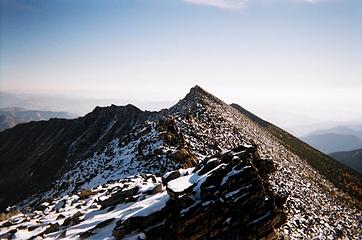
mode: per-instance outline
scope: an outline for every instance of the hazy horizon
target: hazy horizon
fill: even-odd
[[[64,111],[82,116],[90,112],[97,106],[123,105],[132,104],[141,109],[141,110],[158,111],[164,108],[168,108],[172,106],[186,94],[180,95],[178,99],[161,101],[141,101],[133,99],[119,98],[92,98],[79,95],[69,94],[61,94],[51,95],[53,94],[9,93],[13,97],[17,97],[17,101],[3,101],[10,98],[4,92],[0,92],[0,108],[9,107],[24,107],[31,110]],[[239,102],[231,102],[225,101],[230,104],[236,103],[264,119],[298,136],[303,136],[312,131],[331,128],[337,126],[346,126],[351,125],[355,127],[362,127],[362,118],[352,118],[348,120],[343,119],[343,115],[339,118],[316,118],[313,111],[306,111],[305,106],[299,105],[295,105],[291,108],[290,106],[286,105],[255,103],[244,104]],[[13,103],[18,101],[18,105]],[[315,111],[319,110],[318,106]]]
[[[44,1],[1,0],[0,91],[7,92],[53,95],[77,99],[89,99],[83,103],[83,110],[92,109],[97,102],[108,104],[108,100],[115,100],[114,104],[133,103],[143,109],[156,110],[172,105],[184,96],[192,86],[198,85],[228,103],[236,103],[271,122],[284,127],[329,121],[343,122],[358,121],[362,119],[362,30],[362,2],[355,0],[275,0],[271,1],[257,0],[147,0],[67,1]]]

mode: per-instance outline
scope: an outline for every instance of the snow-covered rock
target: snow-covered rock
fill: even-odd
[[[33,205],[29,204],[22,212],[0,223],[1,228],[0,233],[0,238],[19,239],[42,238],[48,239],[59,238],[76,239],[80,238],[99,239],[139,239],[206,239],[252,239],[266,237],[270,239],[277,237],[274,227],[279,227],[286,220],[285,213],[275,204],[275,196],[267,187],[267,180],[262,178],[258,173],[264,169],[258,169],[253,165],[257,161],[261,161],[255,156],[256,148],[246,144],[218,156],[213,156],[212,160],[203,160],[196,168],[180,169],[178,177],[168,182],[166,187],[162,185],[161,178],[154,175],[138,175],[121,179],[113,183],[100,185],[91,189],[85,189],[75,194],[67,195],[57,198],[49,198]]]

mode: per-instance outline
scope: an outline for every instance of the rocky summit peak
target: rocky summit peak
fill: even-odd
[[[180,112],[188,111],[194,109],[198,107],[198,105],[208,106],[216,104],[217,105],[221,105],[225,106],[228,105],[212,94],[206,91],[198,85],[195,85],[195,86],[191,88],[188,94],[169,110],[171,110],[171,113],[179,111]]]
[[[190,89],[190,93],[197,94],[210,94],[207,92],[202,88],[198,85],[196,85]]]
[[[220,101],[219,99],[210,93],[204,90],[204,89],[197,85],[195,85],[195,86],[191,88],[188,94],[187,94],[185,98],[191,100],[198,100],[200,101],[204,99],[216,99]]]

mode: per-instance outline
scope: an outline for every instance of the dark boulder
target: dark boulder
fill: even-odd
[[[132,201],[133,200],[133,196],[136,195],[139,189],[138,187],[134,187],[134,188],[127,189],[118,191],[117,192],[112,194],[109,198],[100,202],[100,204],[102,207],[102,209],[106,208],[110,206],[113,206],[120,203]]]
[[[52,224],[52,222],[47,229],[42,233],[45,234],[46,234],[58,231],[60,227],[61,226],[57,223]]]

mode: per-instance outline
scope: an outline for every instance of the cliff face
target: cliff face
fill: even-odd
[[[61,237],[74,238],[81,237],[98,239],[113,236],[117,238],[128,237],[178,239],[242,239],[275,238],[278,234],[287,236],[293,239],[326,236],[334,238],[343,237],[354,238],[360,235],[359,221],[360,211],[348,202],[352,202],[347,195],[341,192],[315,170],[300,156],[286,147],[271,132],[256,121],[196,86],[186,97],[169,109],[157,113],[143,112],[131,106],[121,107],[98,108],[83,118],[64,123],[68,128],[51,131],[50,122],[41,123],[41,131],[28,138],[28,142],[46,139],[45,125],[50,133],[47,140],[54,142],[64,131],[73,136],[66,145],[58,169],[46,186],[41,185],[41,190],[28,192],[38,194],[26,199],[16,206],[25,214],[18,214],[1,222],[1,235],[15,239],[25,233],[28,237],[38,236],[56,238]],[[25,142],[16,143],[13,137],[3,142],[16,144],[1,148],[1,164],[6,163],[4,156],[14,159],[9,151],[19,151]],[[35,165],[43,158],[43,153],[28,148],[25,156],[37,156],[30,159],[18,156],[18,161],[26,163],[31,159]],[[52,162],[59,154],[52,152],[44,161]],[[18,131],[16,127],[0,134],[8,134],[10,138]],[[25,124],[26,132],[33,128],[31,124]],[[40,148],[45,142],[40,141],[36,149]],[[28,175],[29,181],[34,181],[33,175]],[[39,167],[39,173],[46,168]],[[6,177],[1,180],[8,181]]]

